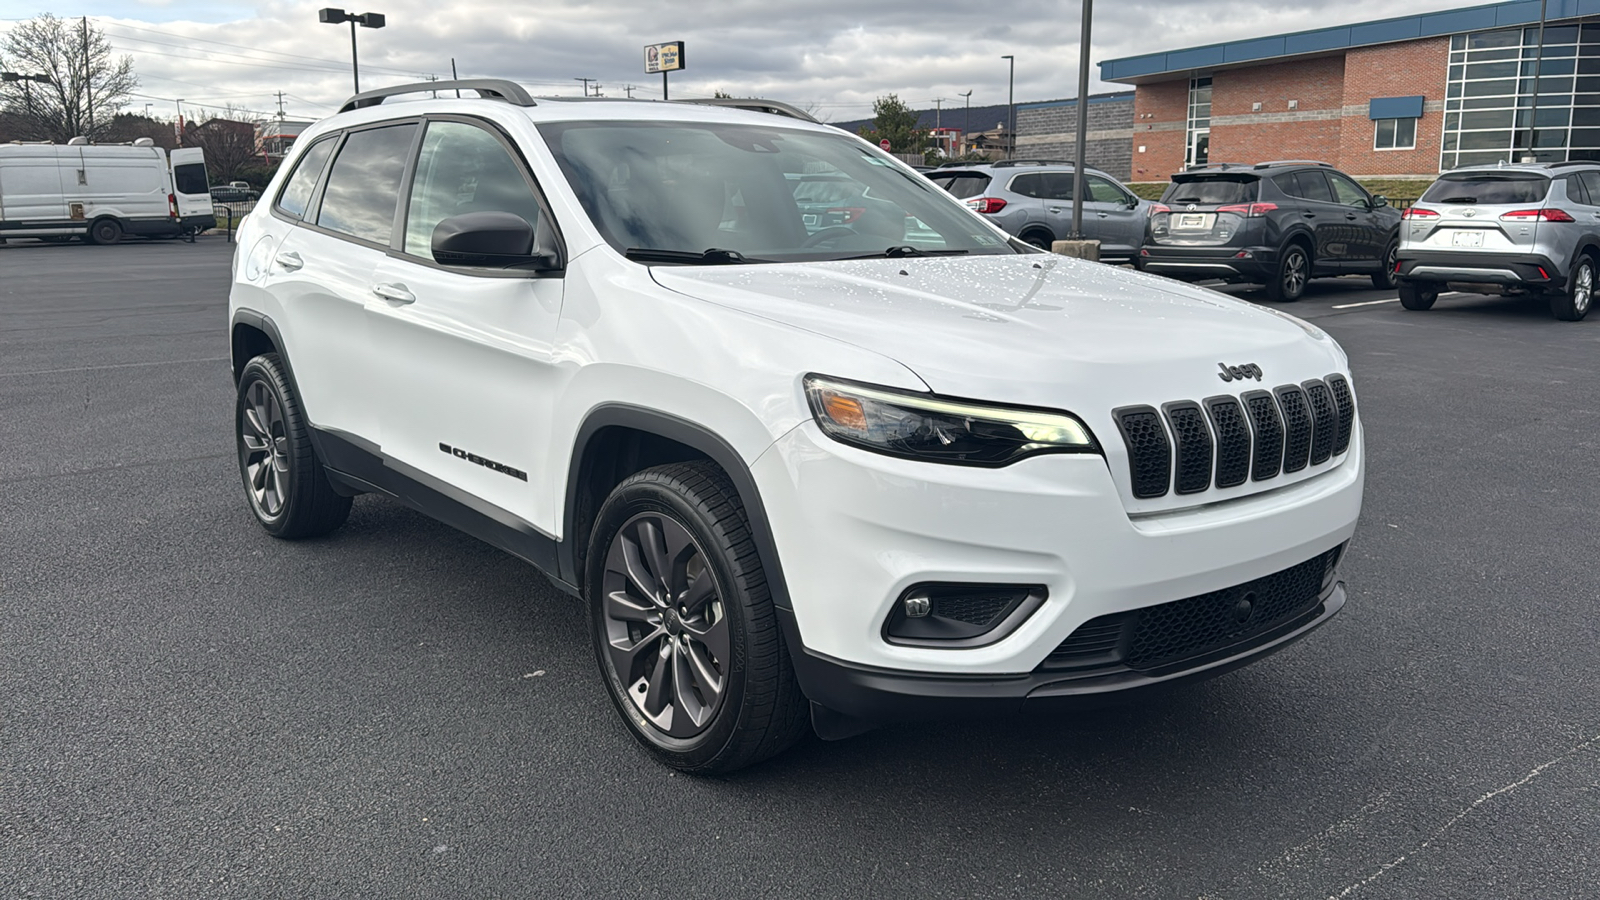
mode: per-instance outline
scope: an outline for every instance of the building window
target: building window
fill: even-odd
[[[1453,36],[1449,55],[1440,168],[1518,161],[1530,155],[1542,162],[1600,158],[1600,23],[1550,24],[1545,29],[1541,62],[1537,27],[1501,29]]]
[[[1406,150],[1415,149],[1416,128],[1417,118],[1388,118],[1375,120],[1375,133],[1374,150]]]
[[[1212,100],[1212,78],[1204,77],[1191,80],[1188,102],[1188,110],[1186,132],[1186,167],[1207,165],[1209,155],[1209,136]]]

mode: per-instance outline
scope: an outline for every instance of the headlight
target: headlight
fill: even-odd
[[[806,395],[817,422],[830,437],[841,442],[886,455],[931,462],[990,467],[1003,466],[1029,456],[1048,453],[1099,453],[1099,448],[1086,426],[1072,415],[1062,412],[993,406],[863,385],[812,375],[804,379]]]

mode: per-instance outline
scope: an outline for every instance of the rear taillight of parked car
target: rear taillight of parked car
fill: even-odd
[[[1152,217],[1162,214],[1170,214],[1171,208],[1166,205],[1158,203],[1153,203],[1148,209],[1148,215]]]
[[[168,197],[169,205],[169,218],[178,218],[179,212],[177,202],[174,194],[169,193]]]
[[[1441,217],[1439,212],[1430,209],[1422,208],[1413,206],[1408,208],[1403,211],[1401,216],[1403,220],[1418,219],[1432,219]]]
[[[1004,199],[992,197],[976,197],[964,201],[968,207],[983,214],[992,214],[1000,211],[1008,204]]]
[[[1559,208],[1544,208],[1540,209],[1531,209],[1517,210],[1505,213],[1499,217],[1502,221],[1525,222],[1541,221],[1570,223],[1576,221],[1571,215]]]
[[[1268,213],[1278,209],[1277,204],[1268,202],[1256,202],[1258,203],[1224,205],[1217,208],[1216,213],[1232,213],[1246,217],[1265,217]]]

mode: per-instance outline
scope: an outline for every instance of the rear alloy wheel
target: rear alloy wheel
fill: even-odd
[[[1396,287],[1396,270],[1398,258],[1398,242],[1391,242],[1388,247],[1382,259],[1382,268],[1370,278],[1374,287],[1379,290],[1390,290]]]
[[[91,242],[98,245],[111,245],[119,242],[123,234],[122,227],[115,219],[99,219],[92,224],[88,235]]]
[[[1552,314],[1555,318],[1565,321],[1578,321],[1584,318],[1592,305],[1596,283],[1596,267],[1593,258],[1586,255],[1579,258],[1569,279],[1568,287],[1564,292],[1552,294],[1549,301]]]
[[[1031,245],[1047,251],[1051,250],[1053,245],[1053,235],[1046,234],[1042,232],[1034,231],[1030,231],[1022,236],[1022,240]]]
[[[591,538],[585,583],[598,662],[611,699],[635,738],[669,766],[692,773],[719,773],[741,768],[781,752],[805,734],[808,707],[798,689],[739,496],[721,470],[704,461],[649,468],[626,479],[601,506]]]
[[[1398,286],[1398,296],[1403,307],[1409,310],[1420,311],[1428,310],[1434,305],[1439,293],[1436,287],[1427,286],[1414,283],[1404,283]]]
[[[1311,273],[1310,259],[1304,248],[1297,244],[1292,244],[1285,248],[1281,255],[1275,279],[1266,285],[1267,296],[1270,300],[1278,302],[1297,302],[1303,295]]]
[[[309,430],[277,353],[257,356],[246,364],[239,378],[236,411],[236,433],[240,473],[250,506],[261,526],[275,537],[293,539],[319,536],[334,530],[348,518],[352,499],[334,492],[310,439]]]

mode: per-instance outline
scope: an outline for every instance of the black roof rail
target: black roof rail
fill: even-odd
[[[1209,162],[1198,164],[1190,164],[1182,171],[1187,172],[1195,172],[1213,169],[1224,170],[1246,168],[1254,168],[1251,164],[1231,162]]]
[[[1038,166],[1054,165],[1073,166],[1074,162],[1063,160],[1039,159],[1008,159],[993,162],[989,164],[993,167]]]
[[[778,101],[754,98],[719,98],[687,99],[673,102],[707,105],[769,113],[814,123],[822,124],[808,113],[790,104]]]
[[[1567,160],[1544,163],[1536,163],[1532,164],[1524,163],[1519,163],[1515,165],[1542,165],[1548,168],[1556,168],[1585,165],[1600,165],[1600,160]]]
[[[1262,162],[1255,165],[1254,168],[1258,169],[1262,169],[1281,166],[1302,165],[1317,166],[1327,168],[1333,168],[1332,165],[1326,162],[1314,160],[1299,160],[1292,159],[1288,160],[1278,160]]]
[[[339,109],[339,113],[380,105],[386,98],[407,94],[438,91],[470,89],[476,91],[481,99],[489,99],[506,102],[516,106],[529,107],[538,105],[522,86],[506,79],[460,79],[402,84],[360,93],[349,98]]]

